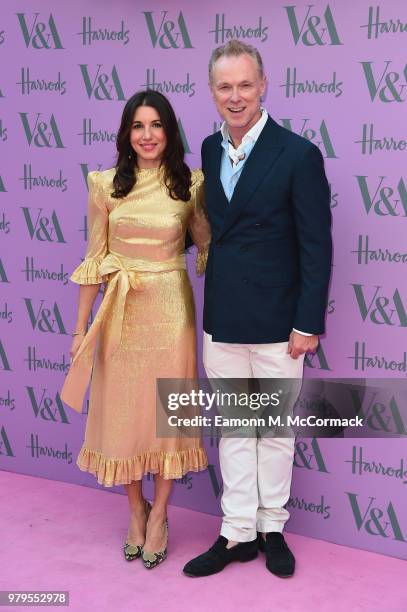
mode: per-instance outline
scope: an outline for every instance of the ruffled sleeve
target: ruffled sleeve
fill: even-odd
[[[188,224],[188,229],[193,241],[197,247],[196,274],[201,275],[205,272],[211,238],[211,233],[205,204],[204,181],[204,176],[201,170],[194,170],[192,174],[191,197],[192,209]]]
[[[88,244],[84,261],[75,269],[69,279],[78,284],[86,285],[93,284],[99,284],[106,281],[107,277],[99,275],[99,267],[107,252],[108,222],[108,217],[109,213],[106,205],[105,194],[102,181],[103,177],[102,172],[94,171],[88,173],[87,179],[89,192],[88,193]]]

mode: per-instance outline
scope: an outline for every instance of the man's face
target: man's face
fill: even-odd
[[[212,68],[212,78],[210,86],[215,102],[218,111],[232,131],[245,133],[259,120],[260,104],[260,98],[264,93],[266,84],[265,77],[260,76],[257,62],[249,54],[242,54],[238,56],[224,56],[218,59]]]

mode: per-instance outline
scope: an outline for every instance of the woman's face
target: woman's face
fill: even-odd
[[[167,143],[166,135],[158,113],[155,108],[148,106],[139,106],[136,110],[134,115],[130,133],[130,143],[132,147],[137,155],[137,164],[139,168],[155,168],[159,166],[163,156]]]

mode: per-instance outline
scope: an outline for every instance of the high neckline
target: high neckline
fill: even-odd
[[[152,173],[156,173],[160,170],[160,166],[152,168],[138,168],[136,165],[135,170],[136,174],[149,173],[154,174]]]

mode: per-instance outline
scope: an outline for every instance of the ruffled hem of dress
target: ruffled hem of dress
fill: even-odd
[[[208,255],[208,248],[205,249],[200,251],[199,250],[197,254],[196,265],[196,274],[199,276],[203,274],[205,272],[207,263]]]
[[[89,472],[96,476],[98,483],[106,487],[110,487],[118,485],[129,484],[134,480],[140,480],[146,473],[158,474],[165,479],[175,479],[183,477],[187,472],[192,471],[196,472],[206,469],[208,465],[207,453],[203,447],[172,452],[159,451],[147,453],[126,459],[108,459],[99,452],[82,447],[77,459],[76,463],[80,470]]]
[[[108,276],[103,276],[99,274],[99,267],[103,259],[104,258],[97,258],[95,259],[86,259],[75,269],[70,277],[70,280],[76,283],[81,284],[98,284],[104,282]]]

